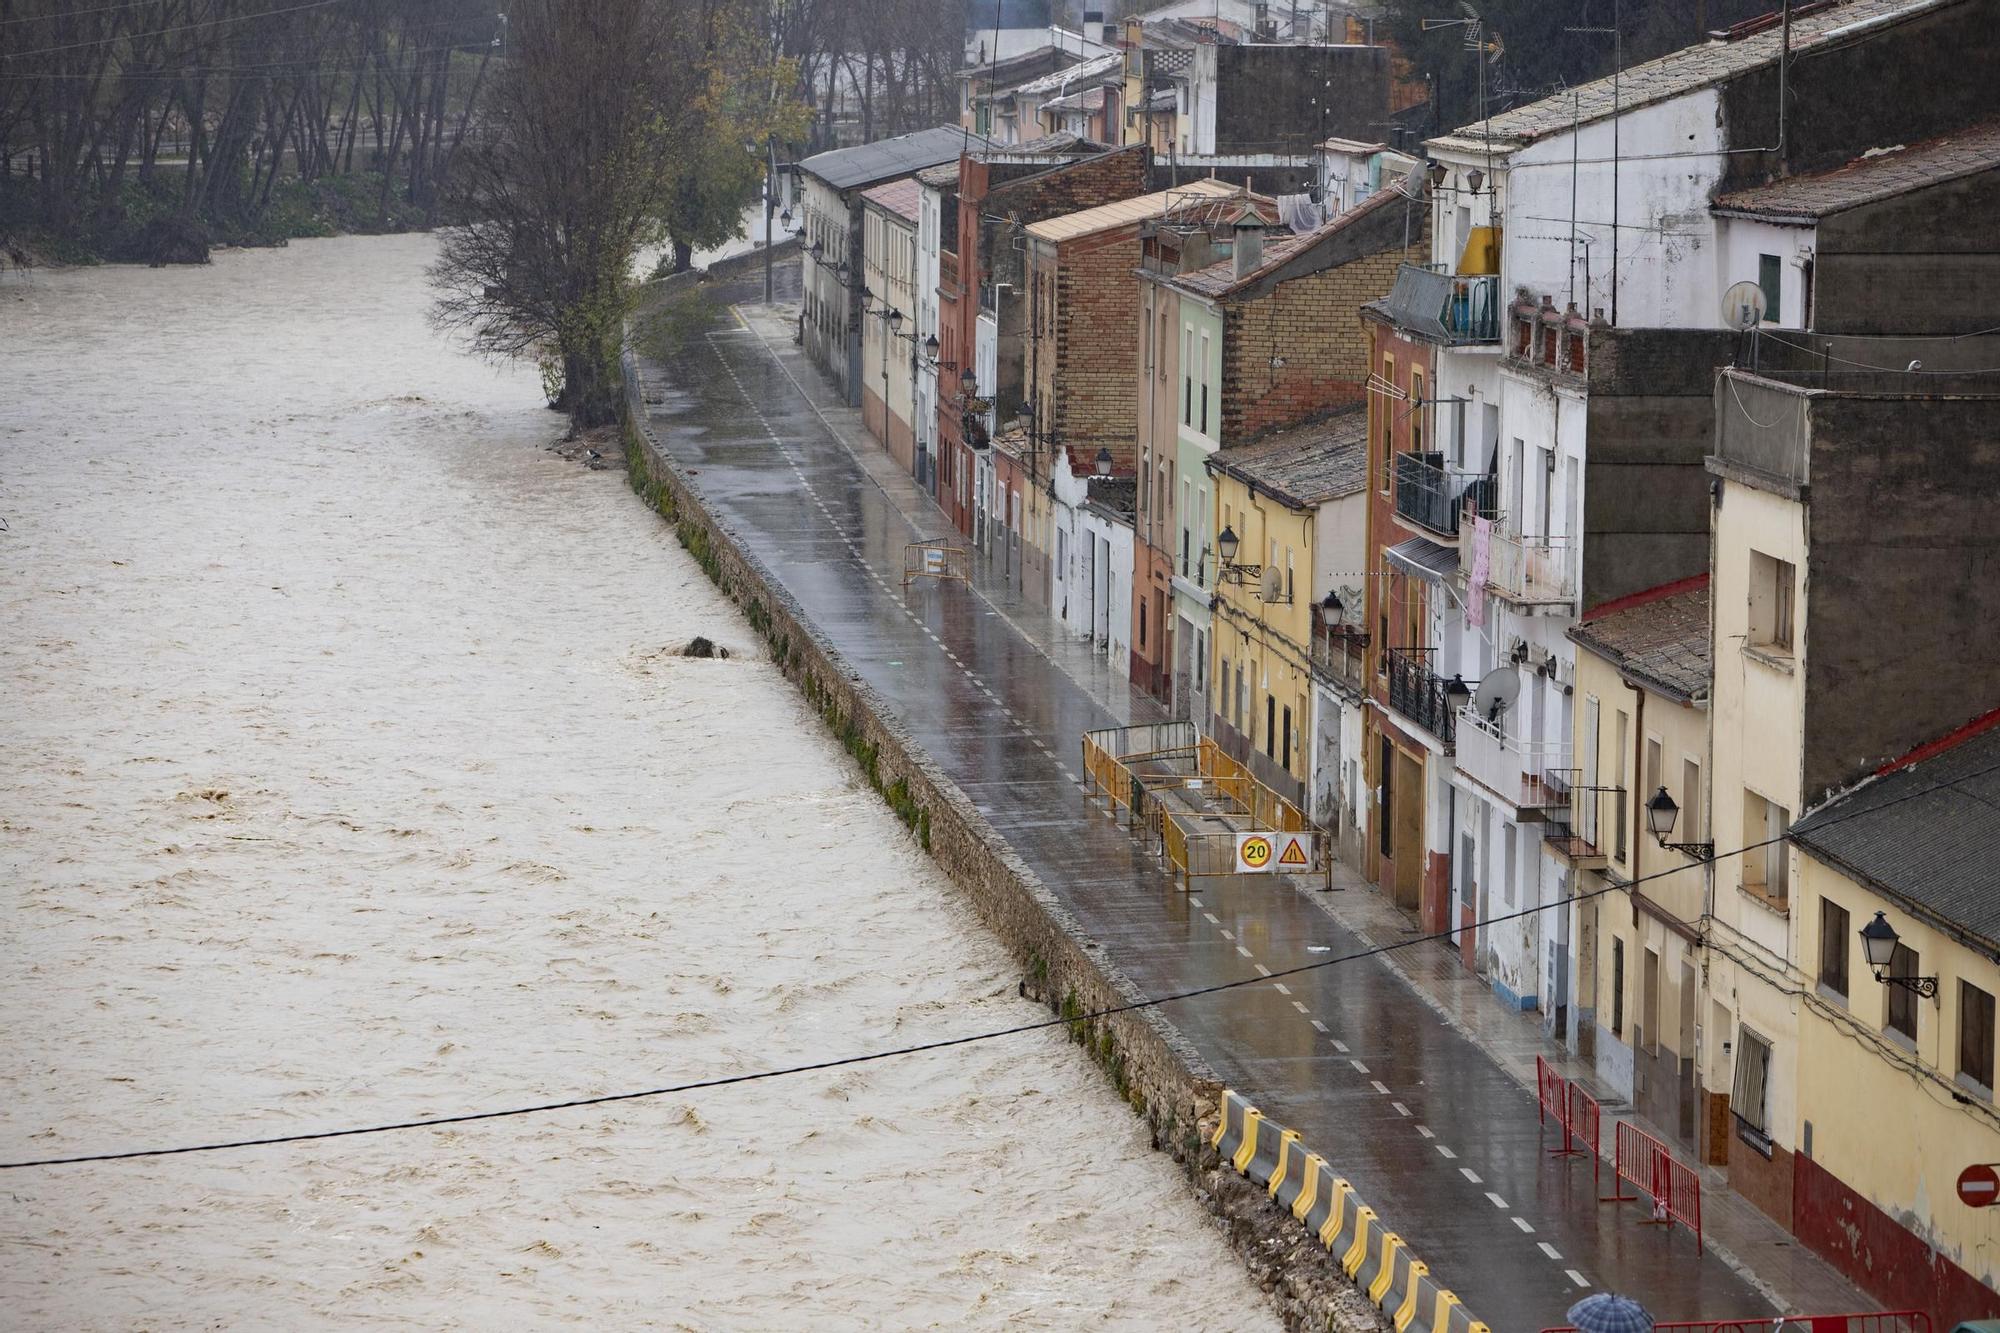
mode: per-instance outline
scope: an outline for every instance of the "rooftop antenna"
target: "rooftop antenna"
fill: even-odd
[[[1610,28],[1584,26],[1568,28],[1564,31],[1582,34],[1611,34],[1614,39],[1613,103],[1612,120],[1613,143],[1612,164],[1612,254],[1610,266],[1610,304],[1612,325],[1618,324],[1618,295],[1620,228],[1619,188],[1621,83],[1622,77],[1622,28],[1620,20],[1620,0],[1612,0],[1613,18]],[[1786,2],[1786,23],[1789,24],[1789,0]]]
[[[1497,195],[1497,185],[1492,168],[1492,145],[1487,83],[1487,67],[1497,63],[1504,56],[1505,47],[1496,31],[1489,36],[1480,13],[1468,0],[1457,0],[1462,17],[1455,19],[1422,19],[1420,25],[1422,31],[1454,27],[1463,28],[1462,50],[1483,55],[1484,59],[1477,62],[1477,93],[1485,152],[1485,180],[1493,183]]]

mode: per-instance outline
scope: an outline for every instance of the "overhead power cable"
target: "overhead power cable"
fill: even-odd
[[[0,1162],[0,1171],[153,1158],[329,1140],[413,1129],[434,1128],[619,1103],[750,1083],[865,1064],[1088,1022],[1172,1003],[1270,983],[1430,943],[1445,942],[1468,930],[1505,923],[1603,896],[1786,841],[1781,835],[1622,882],[1434,932],[1260,975],[1167,994],[1077,1014],[857,1055],[642,1089],[481,1111],[342,1128],[220,1140],[170,1147],[143,1148]],[[1878,811],[2000,770],[1996,764],[1822,821],[1820,828]]]
[[[32,56],[103,46],[116,42],[199,29],[208,29],[308,10],[325,8],[346,0],[310,0],[304,3],[285,8],[213,19],[150,31],[130,33],[116,32],[94,39],[16,52],[0,53],[0,60],[23,59]]]

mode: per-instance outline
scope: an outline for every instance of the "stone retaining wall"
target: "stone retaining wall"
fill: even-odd
[[[1223,1167],[1207,1141],[1218,1116],[1221,1084],[1192,1045],[1152,1007],[1107,1014],[1144,998],[1068,911],[904,729],[888,706],[830,646],[813,634],[789,591],[717,525],[688,479],[654,439],[644,411],[641,369],[629,352],[625,362],[627,460],[634,488],[673,525],[682,544],[766,641],[773,662],[802,691],[879,792],[1025,969],[1021,994],[1049,1005],[1148,1125],[1153,1145],[1176,1160],[1293,1330],[1379,1330],[1388,1326],[1303,1228],[1255,1187]]]

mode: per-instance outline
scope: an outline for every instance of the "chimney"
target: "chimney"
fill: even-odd
[[[1260,266],[1262,261],[1265,224],[1255,213],[1247,213],[1233,224],[1232,266],[1233,278],[1241,280]]]

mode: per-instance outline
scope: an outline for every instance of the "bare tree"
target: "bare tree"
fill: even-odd
[[[438,292],[433,321],[442,329],[462,333],[483,353],[502,356],[534,356],[560,371],[559,404],[579,430],[617,419],[621,333],[633,299],[632,267],[639,249],[660,240],[679,164],[702,146],[698,137],[731,25],[744,22],[741,0],[523,0],[510,11],[512,58],[491,92],[484,128],[462,147],[447,184],[447,208],[461,223],[446,232],[431,279]]]

